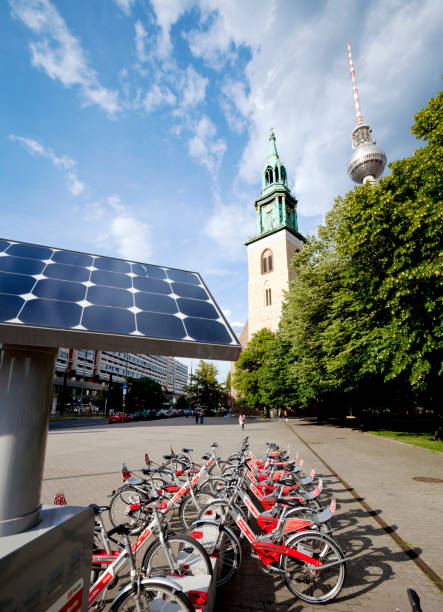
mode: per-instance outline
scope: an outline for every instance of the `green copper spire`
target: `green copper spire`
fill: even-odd
[[[269,152],[262,176],[262,190],[255,202],[257,231],[255,236],[251,237],[246,244],[259,240],[264,236],[284,230],[288,231],[300,239],[304,240],[298,231],[297,212],[297,200],[291,193],[288,185],[286,168],[281,161],[277,151],[275,134],[272,128],[269,137]]]
[[[263,170],[262,181],[262,193],[269,191],[271,187],[279,184],[288,187],[286,170],[281,162],[277,151],[275,134],[272,128],[269,137],[270,144],[269,153],[267,159],[267,163]]]
[[[267,159],[268,163],[273,165],[278,159],[279,161],[279,157],[276,146],[276,140],[274,132],[272,128],[271,127],[270,137],[269,135],[270,147],[268,157]]]

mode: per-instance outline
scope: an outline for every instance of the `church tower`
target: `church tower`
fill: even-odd
[[[292,196],[288,187],[286,167],[282,164],[277,151],[275,135],[272,130],[269,137],[270,146],[267,161],[262,173],[262,190],[255,202],[256,216],[256,234],[246,242],[248,257],[248,319],[247,326],[241,336],[243,347],[253,334],[264,327],[277,331],[284,297],[283,293],[294,274],[290,267],[290,262],[295,252],[302,249],[304,238],[298,231],[297,214],[297,200]]]

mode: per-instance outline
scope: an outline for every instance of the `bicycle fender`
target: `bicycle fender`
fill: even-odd
[[[182,587],[176,582],[167,578],[162,577],[158,577],[150,579],[145,579],[141,580],[140,585],[146,585],[159,583],[176,591],[183,591]],[[132,590],[132,585],[131,586],[131,582],[121,589],[112,602],[110,608],[110,612],[114,611],[114,607],[118,604],[120,599],[124,597],[128,591]]]

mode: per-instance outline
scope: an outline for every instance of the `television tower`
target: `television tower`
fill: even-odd
[[[358,93],[355,78],[355,73],[352,58],[350,42],[347,42],[353,88],[354,101],[356,114],[356,125],[352,133],[352,144],[354,150],[349,161],[347,171],[350,178],[355,182],[359,184],[368,182],[375,183],[382,173],[386,164],[386,156],[384,152],[372,139],[370,126],[364,122],[361,114]]]

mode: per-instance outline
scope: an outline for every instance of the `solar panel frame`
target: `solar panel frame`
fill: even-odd
[[[157,354],[236,361],[242,349],[235,334],[199,273],[179,269],[35,244],[0,238],[0,308],[8,314],[0,319],[0,343],[33,346],[57,347],[68,346],[73,348]],[[34,281],[31,291],[24,294],[11,291],[14,279],[25,291],[29,286],[31,277]],[[150,302],[164,305],[164,313],[145,309]],[[122,305],[104,304],[106,295],[113,296]],[[129,293],[134,306],[122,306],[129,301],[124,297]],[[48,312],[51,316],[51,325],[42,325],[41,321],[48,318]],[[180,312],[179,303],[185,306],[190,315]],[[115,320],[124,331],[115,334]],[[132,270],[144,271],[151,276],[136,275]],[[195,330],[194,337],[189,336],[186,325]],[[13,312],[20,313],[20,319],[7,316]],[[92,287],[91,298],[94,302],[88,301],[87,296]],[[170,308],[165,302],[172,297]],[[139,328],[148,332],[142,334]],[[183,328],[185,335],[180,337]]]

